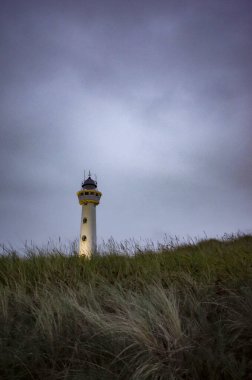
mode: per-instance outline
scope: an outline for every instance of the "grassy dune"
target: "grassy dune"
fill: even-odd
[[[20,257],[11,249],[0,256],[0,379],[36,380],[65,379],[69,380],[90,379],[156,379],[187,380],[252,379],[252,236],[248,236],[228,237],[222,241],[208,240],[192,244],[175,245],[171,244],[160,246],[158,251],[143,250],[131,257],[127,254],[121,255],[112,254],[87,260],[55,250],[51,253],[45,250],[27,248],[26,257]]]

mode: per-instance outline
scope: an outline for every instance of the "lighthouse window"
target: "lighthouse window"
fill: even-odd
[[[82,235],[82,241],[86,241],[87,238],[86,235]]]
[[[98,192],[97,194],[96,192],[96,196],[99,196]]]
[[[86,223],[87,223],[87,218],[85,218],[87,217],[83,218],[83,224]]]
[[[85,195],[89,195],[89,192],[85,192]]]

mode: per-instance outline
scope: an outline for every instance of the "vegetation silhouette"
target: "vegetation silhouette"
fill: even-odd
[[[151,243],[145,247],[135,246],[135,252],[132,256],[132,241],[127,243],[117,243],[113,240],[106,246],[107,254],[90,260],[77,256],[74,243],[69,255],[58,248],[26,247],[25,255],[21,256],[11,248],[2,247],[0,259],[0,289],[1,293],[0,314],[0,378],[24,380],[65,379],[71,380],[86,379],[160,379],[188,380],[233,379],[250,379],[252,371],[252,235],[226,235],[220,240],[213,239],[180,244],[176,238],[151,250]]]

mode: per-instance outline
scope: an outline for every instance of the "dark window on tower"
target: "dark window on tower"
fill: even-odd
[[[86,241],[87,237],[84,235],[82,235],[82,241]]]
[[[85,195],[89,195],[89,192],[85,192]]]
[[[87,218],[85,218],[87,217],[83,218],[83,224],[86,223],[87,223]]]

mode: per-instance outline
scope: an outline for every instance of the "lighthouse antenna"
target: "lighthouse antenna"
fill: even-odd
[[[84,182],[86,178],[85,173],[85,169],[84,171]]]
[[[91,173],[89,169],[89,177],[91,177]]]

